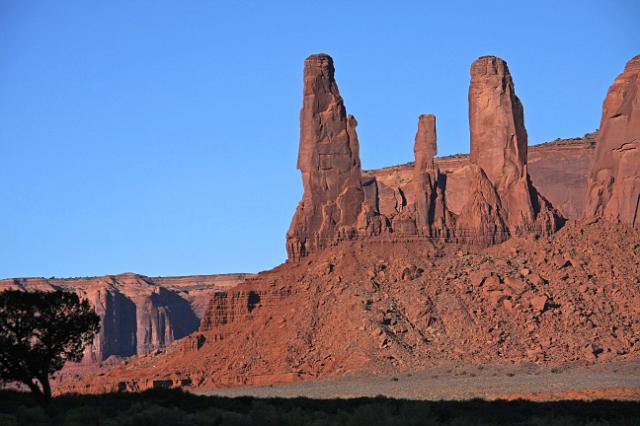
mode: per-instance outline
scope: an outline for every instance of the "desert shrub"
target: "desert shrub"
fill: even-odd
[[[256,424],[249,416],[247,413],[241,413],[213,408],[210,408],[184,415],[184,425],[195,426],[248,426]]]
[[[14,392],[0,392],[0,426],[36,426],[53,424],[57,426],[130,426],[147,425],[188,426],[303,425],[319,426],[386,425],[450,425],[509,425],[530,426],[553,425],[636,425],[640,414],[640,403],[617,401],[565,401],[538,403],[526,401],[499,401],[489,402],[477,399],[466,401],[421,401],[399,400],[384,397],[328,400],[300,398],[287,399],[275,398],[270,399],[209,397],[164,390],[148,392],[78,396],[70,395],[54,399],[50,411],[41,409],[29,394]],[[47,412],[52,416],[50,421]]]
[[[186,424],[183,422],[184,412],[177,408],[173,407],[166,407],[152,403],[136,403],[128,410],[119,416],[120,425],[127,426],[182,426]]]
[[[16,411],[16,418],[18,425],[41,426],[48,426],[50,423],[50,418],[41,406],[19,406]]]
[[[64,418],[63,426],[101,426],[104,415],[100,409],[92,406],[80,406],[68,410]]]
[[[18,426],[17,420],[14,415],[4,414],[0,414],[0,426]]]

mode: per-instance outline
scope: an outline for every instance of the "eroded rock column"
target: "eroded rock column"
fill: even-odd
[[[334,67],[332,58],[324,53],[307,57],[304,64],[304,96],[300,119],[300,139],[298,167],[302,175],[304,192],[302,200],[298,206],[287,235],[287,250],[290,259],[298,259],[318,250],[336,243],[341,240],[354,238],[357,232],[356,227],[358,218],[364,199],[361,181],[361,173],[358,141],[356,133],[356,119],[347,114],[334,77]]]
[[[556,230],[561,220],[559,215],[531,184],[527,170],[527,135],[524,123],[523,107],[515,92],[514,84],[506,62],[494,56],[483,56],[471,65],[471,81],[469,91],[469,116],[471,143],[470,163],[474,166],[471,185],[474,189],[463,208],[457,226],[457,233],[462,240],[490,244],[505,240],[511,236],[533,231],[548,233]],[[490,182],[495,192],[488,187]]]
[[[635,227],[640,227],[640,54],[627,63],[624,70],[615,80],[608,92],[604,102],[600,128],[598,133],[595,158],[588,184],[586,217],[603,217],[608,220],[630,224]]]

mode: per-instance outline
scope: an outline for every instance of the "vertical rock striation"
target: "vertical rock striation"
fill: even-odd
[[[384,178],[362,177],[355,119],[347,114],[335,81],[333,61],[328,55],[318,54],[306,58],[304,68],[304,97],[301,115],[301,128],[298,166],[302,175],[304,193],[287,234],[288,258],[295,261],[345,240],[370,238],[379,236],[392,239],[422,237],[465,243],[487,245],[501,242],[512,236],[534,231],[545,234],[555,232],[562,218],[548,201],[541,196],[531,183],[527,167],[527,136],[522,105],[515,93],[513,81],[505,60],[490,56],[482,57],[472,64],[469,94],[469,118],[471,134],[471,156],[464,172],[468,182],[461,197],[459,215],[452,213],[447,206],[447,177],[436,167],[437,139],[435,115],[420,115],[414,146],[415,161],[410,179],[391,174]]]
[[[424,114],[419,116],[418,128],[415,139],[414,150],[415,161],[413,178],[415,203],[415,221],[417,234],[433,237],[446,237],[448,228],[451,226],[452,216],[446,207],[441,174],[436,165],[434,159],[437,153],[436,116],[429,114]]]
[[[471,64],[471,79],[468,98],[469,102],[469,118],[471,143],[470,152],[470,162],[479,166],[484,170],[488,178],[497,186],[506,185],[522,177],[527,160],[527,134],[524,125],[524,116],[522,104],[515,94],[514,85],[506,61],[493,56],[483,56]]]
[[[585,213],[586,217],[603,217],[608,220],[630,224],[635,227],[640,227],[640,54],[627,63],[623,72],[618,76],[610,87],[604,102],[600,128],[598,133],[595,158],[588,184],[587,205]]]
[[[99,363],[107,360],[111,357],[122,358],[149,353],[154,350],[161,349],[190,334],[198,328],[202,317],[212,295],[224,288],[232,287],[248,278],[251,274],[238,274],[202,276],[168,277],[149,277],[128,273],[101,277],[73,278],[17,278],[0,280],[0,292],[9,289],[25,291],[72,291],[88,301],[101,319],[101,328],[90,345],[85,346],[83,364],[88,365]]]
[[[298,206],[287,235],[287,249],[289,258],[296,259],[334,244],[342,240],[356,237],[358,219],[364,199],[361,178],[358,141],[356,133],[357,122],[353,116],[348,117],[334,77],[334,67],[332,58],[324,53],[307,57],[304,66],[304,97],[300,120],[300,141],[298,167],[302,175],[304,192],[302,200]]]
[[[505,240],[510,236],[535,231],[547,234],[558,229],[561,217],[531,184],[527,169],[527,135],[524,123],[523,107],[515,92],[513,81],[506,62],[494,56],[483,56],[471,65],[471,81],[469,91],[469,117],[471,141],[470,157],[471,167],[471,184],[473,188],[461,212],[456,231],[463,241],[484,244],[491,244]],[[489,183],[494,187],[495,193],[488,187]]]

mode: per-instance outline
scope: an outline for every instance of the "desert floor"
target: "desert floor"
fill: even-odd
[[[543,367],[535,365],[481,365],[455,364],[402,375],[386,376],[357,375],[333,379],[261,386],[227,388],[197,393],[207,395],[227,396],[282,397],[305,397],[317,399],[366,397],[382,396],[416,400],[464,400],[476,398],[489,399],[512,399],[521,398],[533,400],[596,399],[640,400],[640,361],[632,361],[580,366]]]

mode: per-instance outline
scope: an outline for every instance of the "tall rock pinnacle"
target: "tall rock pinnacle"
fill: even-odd
[[[469,116],[471,143],[470,161],[483,169],[490,180],[498,187],[520,179],[525,174],[524,167],[527,162],[527,133],[525,129],[523,107],[515,92],[513,81],[506,62],[494,56],[484,56],[476,60],[471,66],[471,81],[469,91]]]
[[[416,171],[429,170],[434,170],[434,158],[437,153],[436,119],[435,115],[429,114],[424,114],[419,116],[418,128],[415,139],[414,151],[415,159],[415,167]]]
[[[303,104],[300,117],[300,141],[298,163],[298,169],[301,171],[304,191],[302,200],[298,206],[287,235],[287,250],[290,259],[297,259],[343,240],[355,237],[357,221],[364,199],[361,181],[361,173],[358,142],[356,131],[357,122],[353,116],[348,117],[334,77],[334,67],[332,58],[324,53],[308,56],[304,64],[304,77]]]
[[[429,234],[430,216],[432,216],[432,199],[435,194],[437,179],[435,169],[434,158],[437,152],[436,137],[436,117],[433,115],[420,115],[419,119],[418,128],[415,139],[414,151],[415,161],[414,165],[415,205],[415,220],[417,232],[424,235]]]
[[[506,239],[511,235],[517,235],[535,230],[544,233],[553,232],[558,226],[560,217],[547,201],[541,197],[531,183],[527,171],[527,135],[524,123],[523,107],[515,92],[514,84],[506,62],[494,56],[484,56],[476,60],[471,66],[471,81],[469,91],[469,115],[471,146],[470,162],[477,168],[472,169],[475,181],[487,180],[495,187],[495,196],[488,186],[488,182],[477,182],[472,186],[474,192],[461,213],[457,234],[464,240],[470,239],[476,242],[491,244]],[[481,203],[494,203],[500,201],[495,206],[480,207]],[[491,217],[483,218],[481,212],[491,212]]]
[[[640,54],[627,63],[623,72],[618,76],[610,87],[603,105],[603,111],[597,139],[596,155],[589,180],[586,216],[595,217],[601,216],[612,221],[619,221],[640,228]]]
[[[417,234],[435,237],[440,237],[451,222],[451,213],[447,210],[444,200],[444,193],[439,183],[441,176],[439,171],[435,164],[434,158],[437,153],[436,116],[429,114],[424,114],[419,116],[418,128],[415,139],[414,152],[415,160],[413,177],[415,196],[415,220]]]

